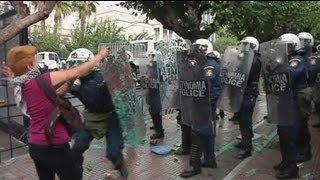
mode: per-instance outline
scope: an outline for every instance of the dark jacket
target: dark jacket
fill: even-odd
[[[221,74],[221,62],[218,58],[208,57],[207,55],[207,66],[213,66],[215,69],[215,73],[214,77],[209,80],[210,82],[210,96],[211,102],[212,104],[216,104],[222,92],[222,86],[223,84]]]
[[[99,71],[95,71],[90,74],[82,78],[80,78],[81,82],[81,86],[80,87],[76,89],[72,89],[71,93],[75,95],[84,105],[86,110],[91,113],[103,113],[112,111],[114,108],[111,97],[110,93],[104,81],[102,73]]]
[[[260,75],[261,69],[261,62],[258,54],[255,54],[252,64],[248,79],[247,85],[245,89],[244,96],[250,95],[257,96],[259,95],[259,90],[258,88]]]
[[[308,79],[310,68],[310,63],[305,61],[309,61],[309,59],[307,57],[299,55],[295,55],[293,56],[289,56],[289,61],[293,59],[298,59],[301,61],[297,67],[296,68],[290,67],[289,69],[292,76],[292,80],[293,86],[294,91],[298,91],[304,89],[308,87]]]
[[[320,58],[318,57],[316,57],[315,64],[311,65],[309,73],[309,85],[312,87],[316,86],[319,87],[320,85]]]

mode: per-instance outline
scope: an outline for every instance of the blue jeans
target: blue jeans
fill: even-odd
[[[123,139],[122,133],[119,120],[115,117],[116,118],[112,118],[110,122],[111,122],[111,125],[108,130],[105,137],[106,137],[106,142],[107,146],[106,151],[106,156],[110,161],[115,162],[118,158],[122,156],[122,149],[124,148]],[[75,142],[72,148],[73,151],[77,153],[83,154],[87,149],[89,149],[91,141],[94,139],[89,129],[85,129],[85,130],[79,133],[75,134],[74,138]]]

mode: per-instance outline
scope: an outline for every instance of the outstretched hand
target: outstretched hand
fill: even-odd
[[[110,48],[108,47],[104,48],[102,48],[99,53],[99,54],[101,57],[101,61],[102,61],[106,60],[107,56],[108,58],[110,54]]]

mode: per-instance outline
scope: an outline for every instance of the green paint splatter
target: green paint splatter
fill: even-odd
[[[144,143],[144,141],[146,130],[146,126],[143,117],[142,112],[141,99],[135,87],[135,82],[133,78],[132,72],[128,61],[128,57],[125,52],[132,47],[118,45],[116,44],[110,45],[113,56],[109,59],[105,67],[105,79],[111,94],[113,103],[120,122],[123,133],[124,138],[129,146],[136,147],[136,146]]]

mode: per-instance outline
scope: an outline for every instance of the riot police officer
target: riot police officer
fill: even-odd
[[[120,122],[115,112],[114,106],[111,97],[111,95],[104,81],[103,75],[100,70],[96,68],[93,72],[84,77],[69,83],[66,89],[71,91],[69,92],[74,95],[84,104],[85,108],[83,115],[86,123],[86,128],[81,132],[74,134],[74,143],[71,148],[72,149],[75,160],[79,167],[79,171],[83,172],[82,164],[84,159],[83,154],[90,146],[91,141],[95,138],[99,139],[106,136],[107,149],[106,147],[106,156],[113,164],[115,169],[119,170],[122,176],[127,176],[128,174],[122,151],[124,147],[123,140],[122,131],[120,126]],[[72,63],[71,64],[77,65],[80,63]]]
[[[217,104],[216,104],[222,90],[221,78],[220,74],[221,68],[219,58],[213,52],[213,47],[210,41],[203,39],[198,39],[193,45],[199,49],[206,54],[204,65],[202,69],[197,69],[200,70],[196,72],[195,76],[201,74],[205,74],[205,77],[201,76],[199,77],[206,80],[209,89],[209,93],[208,104],[210,101],[211,106],[208,110],[210,111],[208,116],[202,116],[197,119],[192,119],[191,136],[191,150],[190,165],[190,169],[185,170],[181,175],[181,177],[185,178],[194,176],[201,173],[201,167],[216,168],[217,166],[215,158],[214,149],[215,139],[215,112]],[[191,64],[196,64],[201,67],[202,62],[198,61],[199,62],[191,62]],[[204,155],[204,159],[201,163],[201,159],[202,154]],[[204,103],[206,98],[204,98]],[[199,101],[197,97],[197,101]],[[192,118],[196,118],[196,116]],[[213,120],[209,118],[213,118]],[[184,113],[184,111],[181,112]]]
[[[319,46],[313,48],[313,53],[311,57],[310,56],[310,61],[311,67],[309,79],[310,79],[309,83],[312,89],[311,98],[312,100],[313,112],[317,117],[319,122],[320,120],[320,45],[317,45]],[[318,124],[314,124],[313,127],[318,128],[320,127],[320,123],[316,123]]]
[[[255,54],[252,63],[251,68],[248,79],[247,86],[246,86],[241,107],[239,111],[234,115],[238,117],[241,135],[242,137],[240,144],[235,145],[241,149],[239,153],[235,156],[240,159],[247,158],[245,157],[251,156],[252,146],[253,131],[252,126],[252,117],[254,109],[256,103],[256,99],[259,94],[258,86],[261,68],[261,63],[259,59],[259,53],[258,51],[259,47],[259,43],[257,39],[253,37],[248,36],[241,40],[241,45],[244,47],[249,45],[250,47],[254,49]]]
[[[288,53],[287,57],[289,66],[285,61],[280,65],[277,64],[273,69],[271,74],[265,76],[267,84],[267,99],[270,93],[272,85],[280,82],[283,86],[287,91],[283,93],[279,92],[275,94],[278,98],[278,101],[273,101],[273,107],[277,108],[278,111],[270,111],[278,113],[276,116],[269,112],[269,120],[274,120],[271,118],[277,118],[278,127],[277,131],[279,136],[281,156],[282,156],[282,161],[278,164],[274,166],[274,169],[278,171],[276,177],[280,179],[297,178],[299,169],[296,162],[296,156],[297,152],[296,143],[298,132],[302,119],[302,113],[298,103],[297,94],[301,87],[305,87],[307,68],[302,56],[297,55],[301,47],[301,45],[298,37],[291,33],[287,33],[280,36],[280,42],[285,43],[286,47],[288,47]],[[269,78],[277,76],[283,78]],[[274,61],[278,63],[277,57]],[[269,109],[270,105],[267,100],[268,107]],[[282,107],[285,103],[286,107]],[[278,51],[282,52],[284,49]]]
[[[159,85],[158,84],[157,88],[149,88],[147,93],[146,96],[146,102],[149,106],[149,109],[148,109],[151,116],[153,125],[150,129],[154,129],[155,130],[155,134],[151,135],[150,139],[157,139],[164,138],[164,131],[162,121],[162,115],[161,113],[162,109],[162,105],[161,101]],[[157,67],[157,63],[155,59],[155,54],[151,54],[152,58],[151,63],[155,64],[154,67]]]
[[[298,151],[297,158],[297,162],[302,162],[310,160],[312,156],[311,153],[311,149],[310,140],[311,138],[310,133],[308,127],[308,121],[311,114],[312,107],[311,103],[312,99],[311,97],[312,93],[312,89],[307,85],[304,83],[299,87],[298,92],[299,104],[303,114],[303,118],[300,125],[298,137],[297,141]],[[312,46],[314,45],[314,41],[313,37],[310,33],[304,32],[300,32],[298,36],[300,40],[301,48],[297,53],[297,55],[301,56],[303,60],[302,62],[304,63],[308,74],[305,76],[308,78],[309,86],[312,86],[313,82],[310,78],[311,72],[311,68],[310,57],[312,53]],[[315,71],[315,66],[311,66],[313,67],[313,71]]]

